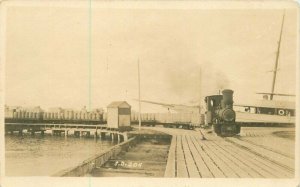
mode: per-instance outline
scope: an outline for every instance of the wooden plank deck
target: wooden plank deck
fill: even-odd
[[[174,177],[181,178],[258,178],[294,178],[294,161],[290,156],[286,156],[278,151],[271,151],[274,149],[264,146],[260,146],[259,142],[252,144],[242,139],[232,138],[223,138],[216,136],[213,134],[205,134],[206,140],[202,140],[200,132],[189,130],[178,129],[158,128],[156,126],[154,130],[158,130],[172,135],[172,139],[169,152],[165,176],[170,178]]]
[[[167,164],[165,172],[165,177],[167,177],[171,178],[176,177],[177,174],[175,173],[177,169],[175,167],[176,161],[175,154],[176,156],[176,151],[177,137],[175,137],[177,136],[173,137],[171,143],[169,151]]]

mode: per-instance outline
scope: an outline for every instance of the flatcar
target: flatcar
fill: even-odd
[[[205,115],[206,125],[211,126],[212,126],[215,133],[219,136],[225,137],[229,136],[233,136],[240,133],[241,128],[239,124],[235,122],[236,118],[236,114],[234,110],[233,109],[233,90],[226,89],[222,91],[222,95],[215,95],[207,96],[205,97],[206,109]]]

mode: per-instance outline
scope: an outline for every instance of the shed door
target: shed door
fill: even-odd
[[[119,126],[130,126],[130,115],[119,115]]]

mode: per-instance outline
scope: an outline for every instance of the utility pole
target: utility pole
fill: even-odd
[[[139,132],[141,129],[141,106],[140,91],[140,70],[139,59],[138,62],[138,87],[139,101]]]

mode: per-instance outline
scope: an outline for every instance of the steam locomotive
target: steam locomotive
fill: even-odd
[[[213,129],[216,134],[223,137],[233,136],[240,133],[240,129],[241,129],[240,125],[235,122],[236,117],[236,113],[233,109],[233,91],[228,89],[226,89],[222,91],[222,95],[213,95],[205,97],[206,108],[207,110],[205,114],[206,125],[211,126],[213,126]]]

